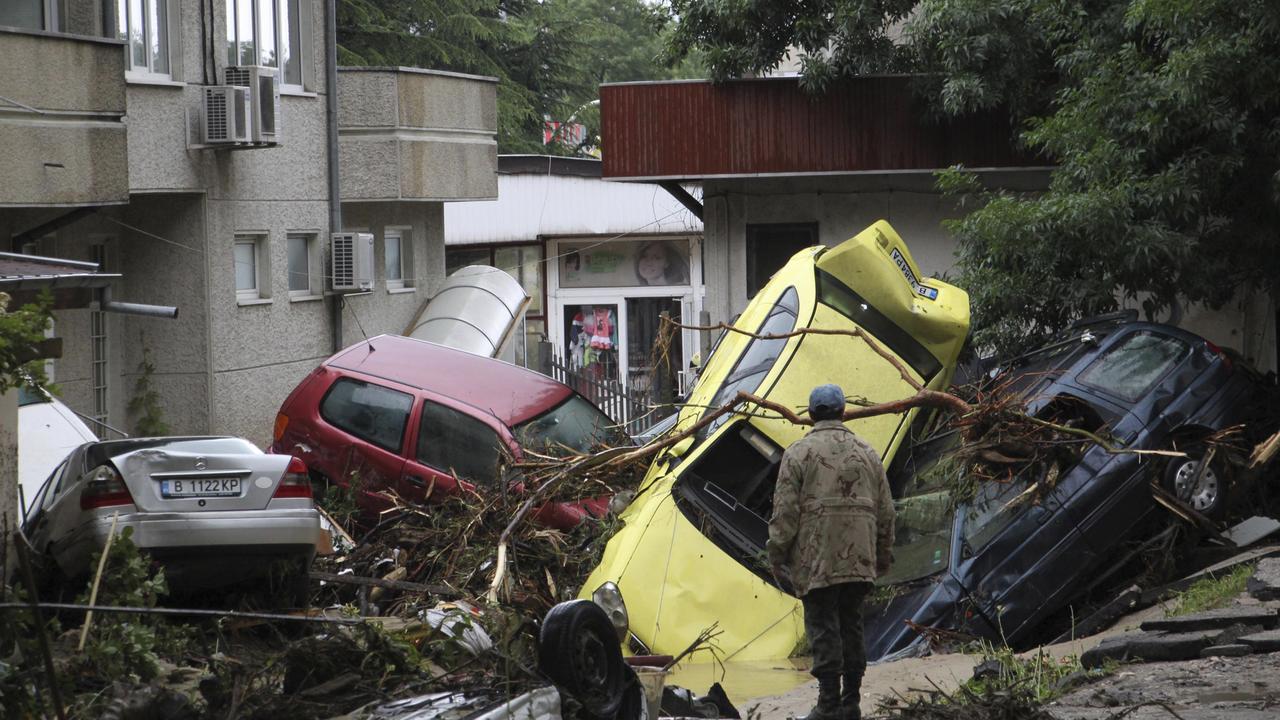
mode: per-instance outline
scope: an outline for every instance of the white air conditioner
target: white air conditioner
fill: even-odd
[[[331,238],[330,267],[331,289],[335,291],[368,291],[373,289],[373,274],[374,260],[373,235],[369,233],[332,233]]]
[[[279,80],[276,69],[270,67],[245,65],[247,66],[227,66],[225,73],[226,84],[248,89],[253,110],[251,119],[250,136],[252,142],[266,144],[278,144],[282,141],[281,126],[281,105]]]
[[[250,142],[250,124],[252,115],[249,92],[245,88],[228,86],[205,86],[202,101],[202,133],[203,143],[207,145],[245,143]]]

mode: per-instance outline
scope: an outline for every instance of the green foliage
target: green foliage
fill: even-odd
[[[1121,299],[1139,304],[1154,318],[1178,302],[1222,306],[1239,292],[1280,290],[1280,253],[1275,252],[1280,215],[1280,3],[1267,0],[834,0],[824,3],[751,3],[744,0],[674,0],[680,20],[673,49],[702,48],[714,77],[723,78],[774,68],[789,45],[802,49],[805,86],[820,91],[832,78],[899,68],[917,73],[917,88],[938,113],[953,115],[993,109],[1009,114],[1029,152],[1054,167],[1048,192],[1032,196],[967,188],[976,207],[948,227],[959,239],[959,283],[970,292],[977,346],[1012,351],[1037,332],[1059,329],[1078,317],[1114,310]]]
[[[598,144],[598,113],[590,103],[598,97],[598,85],[603,82],[667,78],[677,72],[662,52],[669,17],[664,6],[641,0],[416,0],[393,3],[382,0],[338,0],[339,62],[345,65],[399,65],[464,72],[498,77],[499,152],[575,154]],[[561,144],[543,145],[543,119],[580,122],[588,126],[587,140],[581,147]],[[685,73],[696,70],[696,57],[685,63]]]
[[[83,665],[98,676],[113,679],[133,678],[148,681],[156,677],[159,670],[157,648],[161,644],[156,624],[144,616],[106,613],[95,617],[85,649]],[[111,545],[95,604],[137,607],[155,607],[159,597],[169,592],[162,569],[152,571],[149,561],[131,540],[132,527],[126,526]],[[87,603],[91,589],[87,587],[76,602]],[[96,568],[102,554],[99,550],[93,557],[90,567]]]
[[[153,386],[152,381],[156,368],[150,357],[150,351],[144,348],[142,361],[139,366],[140,375],[135,383],[134,395],[127,404],[127,412],[131,415],[137,417],[134,427],[135,434],[144,437],[166,436],[170,429],[163,417],[163,409],[160,404],[160,394]]]
[[[6,293],[0,292],[0,393],[25,382],[39,386],[46,384],[42,361],[32,360],[37,352],[36,345],[45,338],[44,334],[51,322],[50,308],[52,304],[51,295],[45,290],[35,303],[24,305],[15,309],[10,309],[11,297]]]
[[[1018,655],[1007,646],[998,646],[984,641],[978,645],[984,661],[994,660],[998,669],[993,675],[969,679],[954,697],[961,700],[984,697],[1016,691],[1026,693],[1039,705],[1046,704],[1063,693],[1063,678],[1084,671],[1079,658],[1073,654],[1056,659],[1040,648],[1033,654]],[[1098,677],[1105,675],[1109,670],[1092,671]]]
[[[1172,616],[1183,615],[1223,607],[1245,592],[1248,580],[1257,566],[1251,563],[1238,566],[1224,575],[1216,576],[1211,573],[1207,577],[1196,582],[1177,598],[1177,603],[1167,615]]]

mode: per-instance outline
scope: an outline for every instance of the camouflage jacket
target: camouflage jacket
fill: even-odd
[[[844,582],[875,580],[878,566],[889,566],[894,538],[894,510],[885,472],[877,453],[837,420],[818,421],[811,432],[784,451],[776,487],[767,548],[770,565],[788,570],[797,596],[803,596],[812,590]]]

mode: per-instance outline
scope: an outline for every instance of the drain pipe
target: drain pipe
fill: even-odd
[[[327,0],[326,5],[325,35],[326,109],[329,206],[329,225],[330,235],[342,232],[342,217],[340,192],[337,81],[336,0]],[[330,317],[332,337],[332,351],[336,353],[343,348],[343,320],[344,298],[341,293],[331,293],[330,298]]]

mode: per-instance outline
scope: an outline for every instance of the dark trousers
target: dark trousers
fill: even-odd
[[[863,632],[862,604],[873,585],[868,582],[851,582],[815,589],[801,598],[804,610],[804,620],[813,656],[812,675],[819,679],[846,676],[846,681],[856,678],[860,681],[865,671],[866,661]]]

